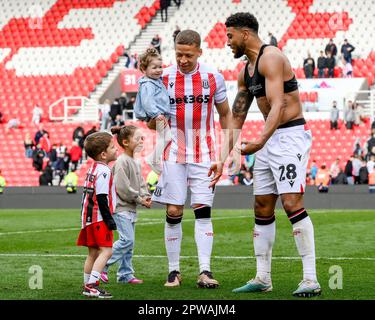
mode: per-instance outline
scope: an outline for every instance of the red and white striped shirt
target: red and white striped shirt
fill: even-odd
[[[215,69],[203,64],[198,64],[196,69],[190,73],[186,74],[179,71],[177,65],[173,65],[163,70],[163,82],[169,94],[171,111],[170,124],[172,136],[172,140],[164,151],[164,160],[179,163],[208,163],[215,160],[215,143],[214,120],[214,112],[213,107],[215,103],[222,103],[227,99],[225,83],[223,76]]]
[[[84,190],[82,199],[81,220],[81,228],[83,229],[90,224],[103,221],[99,208],[97,200],[97,195],[102,194],[108,194],[108,203],[111,214],[113,214],[116,204],[116,194],[115,185],[113,182],[113,178],[110,167],[101,162],[94,162],[87,173],[84,185]]]

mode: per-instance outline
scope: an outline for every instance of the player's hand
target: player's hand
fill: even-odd
[[[241,155],[247,155],[256,153],[258,151],[263,148],[264,145],[265,144],[258,140],[252,141],[248,141],[245,140],[241,141]]]
[[[237,143],[233,149],[232,163],[234,163],[228,169],[228,174],[231,175],[235,175],[239,173],[241,168],[241,148]]]
[[[213,188],[219,180],[222,175],[223,171],[223,163],[219,162],[213,162],[211,166],[209,171],[208,176],[212,176],[210,175],[214,174],[214,176],[211,180],[209,187],[209,188]]]

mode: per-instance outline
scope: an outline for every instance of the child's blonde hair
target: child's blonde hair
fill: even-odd
[[[146,70],[150,63],[153,59],[157,59],[161,60],[161,56],[158,51],[154,48],[148,48],[144,53],[140,55],[139,60],[139,67],[142,72],[143,72]]]

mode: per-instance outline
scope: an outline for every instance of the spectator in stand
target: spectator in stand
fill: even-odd
[[[131,60],[131,59],[128,52],[125,50],[124,51],[123,55],[126,59],[125,64],[124,63],[125,68],[129,68]]]
[[[173,0],[177,7],[177,9],[179,9],[181,2],[181,0]]]
[[[323,51],[320,51],[320,55],[317,60],[318,74],[318,78],[324,78],[324,73],[326,66],[326,58]]]
[[[248,171],[244,171],[244,176],[240,181],[241,184],[244,185],[249,186],[253,184],[253,179],[251,173]]]
[[[326,63],[326,67],[328,70],[328,77],[330,78],[334,78],[334,68],[336,64],[336,60],[335,59],[329,51],[327,54]]]
[[[335,58],[337,54],[337,46],[334,44],[333,39],[330,39],[328,44],[327,44],[325,48],[325,53],[327,57],[328,55],[329,53],[335,60]]]
[[[181,31],[180,27],[177,25],[176,24],[176,28],[173,34],[173,43],[175,43],[175,40],[177,36]]]
[[[127,59],[125,63],[125,67],[129,69],[137,69],[138,62],[137,61],[137,55],[135,54],[128,55],[130,54],[126,52],[125,51],[124,55]]]
[[[344,119],[345,123],[347,129],[353,129],[353,125],[355,120],[355,116],[353,102],[350,100],[349,99],[346,110],[345,111]]]
[[[30,136],[30,133],[28,132],[26,132],[24,141],[25,153],[25,157],[27,158],[31,158],[32,156],[33,151],[33,147],[35,146],[33,141]]]
[[[168,8],[170,5],[170,0],[160,0],[160,5],[161,17],[161,21],[163,22],[167,22],[168,20]],[[165,19],[164,17],[165,14]]]
[[[255,162],[255,154],[250,154],[252,155],[245,155],[244,164],[247,172],[248,170],[251,174],[251,175],[253,174],[253,170]]]
[[[364,115],[364,111],[362,106],[356,102],[353,103],[354,108],[355,118],[354,124],[357,125],[359,125],[365,122],[366,121],[366,117]]]
[[[310,171],[311,179],[313,183],[314,185],[315,183],[315,181],[318,170],[318,167],[316,161],[317,160],[313,160],[311,164],[310,170],[308,171]]]
[[[52,144],[52,146],[51,150],[49,154],[49,159],[51,163],[52,168],[54,169],[56,167],[54,166],[57,160],[57,144],[53,143],[55,144]]]
[[[158,34],[156,35],[152,38],[151,44],[150,42],[152,48],[153,47],[157,50],[160,55],[161,53],[161,39]]]
[[[369,178],[369,172],[367,168],[367,162],[363,160],[361,168],[359,170],[359,184],[368,184]]]
[[[332,184],[336,184],[337,183],[336,180],[340,172],[340,160],[338,157],[332,164],[330,168],[330,172],[331,182]]]
[[[77,142],[75,141],[73,141],[72,147],[70,150],[70,157],[72,165],[72,170],[76,171],[78,167],[78,164],[81,159],[82,155],[82,149],[79,147]]]
[[[84,124],[82,124],[75,128],[75,130],[73,132],[73,141],[77,141],[79,146],[83,149],[83,146],[85,134],[84,130],[82,126]]]
[[[137,53],[135,53],[130,57],[132,58],[131,61],[132,68],[137,69],[138,69],[138,57]]]
[[[341,52],[342,56],[347,62],[351,64],[352,60],[352,53],[355,49],[355,47],[349,43],[347,39],[344,39],[344,43],[341,48]]]
[[[40,146],[41,149],[45,152],[45,156],[49,156],[49,154],[52,148],[52,146],[51,142],[49,138],[49,134],[48,133],[44,133],[39,142]]]
[[[328,191],[328,186],[330,182],[330,175],[327,169],[325,164],[323,164],[319,170],[318,170],[315,181],[315,185],[317,186],[319,192],[323,193],[327,193]]]
[[[133,120],[134,105],[136,98],[136,96],[134,95],[132,96],[131,96],[128,102],[125,107],[125,110],[123,112],[124,121],[131,120]]]
[[[375,164],[375,156],[371,156],[367,163],[367,165],[368,173],[371,174],[373,172]]]
[[[375,166],[374,166],[372,171],[373,172],[369,173],[369,192],[371,193],[375,193]]]
[[[51,167],[51,162],[49,161],[48,160],[47,164],[39,178],[39,185],[42,186],[42,185],[51,186],[53,185],[52,180],[53,182],[53,171]]]
[[[53,166],[55,169],[56,175],[60,176],[59,177],[59,181],[58,185],[60,185],[63,179],[65,174],[64,169],[65,171],[65,163],[64,161],[66,152],[66,148],[61,142],[60,145],[57,149],[57,160],[55,164],[53,164]]]
[[[362,161],[360,160],[360,156],[358,155],[354,155],[354,159],[352,160],[353,170],[353,174],[354,184],[358,184],[360,183],[359,178],[359,171],[362,165]]]
[[[270,37],[269,44],[276,47],[278,46],[277,40],[275,36],[270,32],[268,32],[268,36]]]
[[[344,172],[347,178],[348,184],[352,185],[354,184],[353,171],[353,161],[354,157],[352,155],[348,160],[345,166]]]
[[[330,128],[331,130],[335,129],[336,130],[338,129],[339,111],[337,108],[337,102],[335,101],[333,101],[332,108],[330,114]]]
[[[350,62],[344,58],[342,59],[343,67],[343,77],[346,78],[352,78],[353,76],[353,68],[351,62]]]
[[[116,115],[116,117],[114,121],[112,122],[112,126],[123,126],[125,123],[122,117],[122,115]]]
[[[100,130],[103,131],[109,130],[110,124],[110,101],[109,99],[105,99],[104,103],[100,105],[99,106],[101,113],[101,123]]]
[[[127,100],[126,94],[124,91],[118,99],[118,102],[120,106],[122,112],[125,109],[128,99]]]
[[[39,124],[39,127],[37,132],[35,133],[34,140],[35,145],[39,144],[39,141],[44,134],[44,133],[48,133],[47,131],[43,129],[43,125],[41,124]]]
[[[0,170],[0,195],[3,194],[4,190],[4,189],[6,186],[6,181],[4,177],[2,175],[1,168]]]
[[[33,123],[38,126],[41,120],[42,114],[43,116],[43,111],[41,107],[39,105],[35,105],[33,110],[32,111],[32,123]]]
[[[33,167],[38,171],[42,171],[43,165],[43,160],[45,156],[45,152],[40,148],[40,144],[37,144],[37,145],[33,151],[32,157],[33,161]]]
[[[8,122],[5,128],[5,132],[8,133],[10,129],[14,130],[12,129],[22,128],[21,124],[18,118],[17,117],[15,118],[11,118]]]
[[[2,112],[0,110],[0,123],[1,125],[4,121],[5,123],[5,119]]]
[[[335,184],[348,184],[348,181],[347,177],[342,169],[340,169],[339,173],[336,179]]]
[[[371,125],[371,130],[374,131],[375,129],[375,116],[374,114],[374,119]]]
[[[303,61],[303,65],[305,76],[308,80],[308,78],[313,78],[313,76],[315,68],[315,64],[314,60],[311,56],[310,52],[308,52],[308,57]]]
[[[374,156],[375,156],[375,132],[372,132],[370,135],[369,139],[366,142],[366,158],[369,159]]]
[[[122,109],[120,104],[118,98],[115,98],[115,99],[111,105],[110,108],[111,126],[114,126],[119,115],[120,116],[122,117]]]
[[[362,149],[360,144],[361,140],[361,138],[359,137],[357,137],[354,143],[353,148],[353,155],[358,155],[356,156],[362,157],[363,151],[363,149]]]

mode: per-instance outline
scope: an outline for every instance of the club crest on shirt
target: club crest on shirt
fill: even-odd
[[[107,175],[106,173],[103,173],[104,178],[106,179]]]
[[[207,80],[202,80],[202,87],[205,89],[209,89],[210,85],[209,86],[209,81]]]
[[[174,82],[170,82],[169,85],[171,89],[174,85]]]

